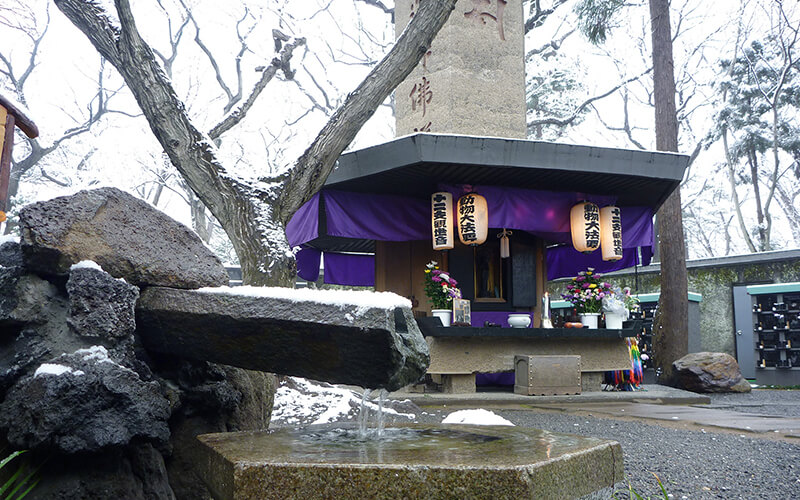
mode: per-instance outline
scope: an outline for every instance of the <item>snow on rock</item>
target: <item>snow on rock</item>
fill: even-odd
[[[0,246],[1,246],[7,243],[19,243],[20,239],[19,236],[13,235],[9,234],[11,235],[0,235]]]
[[[248,286],[230,287],[224,286],[200,288],[197,292],[237,295],[283,299],[299,302],[312,302],[342,307],[357,306],[356,315],[360,314],[371,308],[376,308],[392,310],[398,307],[411,309],[411,303],[408,299],[391,292],[327,290],[305,289],[295,289],[280,287],[262,287]]]
[[[469,410],[459,410],[448,415],[442,422],[444,424],[459,424],[482,425],[493,425],[514,426],[514,424],[506,419],[490,411],[482,409],[471,409]]]
[[[84,260],[72,265],[70,268],[71,271],[76,269],[87,268],[95,269],[101,271],[103,271],[102,267],[94,261],[90,260]]]
[[[34,378],[45,375],[50,375],[59,376],[64,374],[73,373],[73,369],[67,366],[58,364],[44,363],[38,367],[34,374]]]
[[[357,417],[362,403],[362,394],[346,388],[323,383],[317,383],[298,377],[286,377],[281,380],[275,396],[271,422],[277,425],[304,425],[323,424],[346,420],[351,420]],[[388,416],[411,421],[416,418],[416,414],[403,412],[415,409],[414,404],[407,400],[402,402],[394,401],[385,401],[383,411]],[[367,401],[366,406],[373,416],[378,410],[378,403]],[[395,408],[400,407],[400,412]]]

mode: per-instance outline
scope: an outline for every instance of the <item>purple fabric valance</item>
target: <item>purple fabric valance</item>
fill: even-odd
[[[573,205],[580,201],[587,200],[602,206],[610,205],[616,203],[616,197],[572,192],[554,192],[493,186],[474,185],[470,186],[440,184],[439,189],[453,194],[454,201],[470,190],[486,198],[489,215],[489,227],[522,230],[529,232],[551,242],[566,243],[571,241],[569,213]]]
[[[647,207],[621,207],[621,213],[623,232],[623,258],[617,261],[611,262],[603,261],[601,250],[597,250],[589,254],[585,254],[578,252],[569,244],[563,246],[547,249],[547,270],[548,280],[564,277],[574,276],[580,271],[592,267],[598,272],[609,272],[627,268],[637,265],[649,265],[652,255],[652,248],[654,244],[654,235],[651,209]],[[639,258],[638,248],[641,248],[641,260]]]
[[[456,199],[469,190],[482,194],[487,200],[490,227],[526,231],[547,241],[566,245],[548,250],[548,279],[574,275],[587,267],[594,267],[599,271],[610,271],[632,266],[638,263],[647,265],[652,254],[653,236],[652,216],[650,207],[621,207],[623,232],[623,259],[616,262],[602,262],[599,251],[586,255],[572,250],[569,217],[570,208],[579,201],[588,200],[603,206],[615,203],[616,197],[572,192],[552,192],[493,186],[440,185],[439,189],[451,192]],[[298,211],[287,225],[287,239],[292,246],[299,246],[320,237],[320,206],[324,207],[327,235],[347,238],[386,241],[402,241],[427,240],[431,238],[429,201],[402,196],[325,190],[317,194]],[[349,284],[364,283],[368,279],[357,272],[358,256],[333,257],[330,274],[324,278],[327,283]],[[301,265],[298,253],[298,268],[304,275],[313,276],[313,258],[320,259],[309,253],[302,256],[305,262]],[[637,248],[641,248],[643,262],[639,262]],[[368,271],[374,274],[374,263]]]

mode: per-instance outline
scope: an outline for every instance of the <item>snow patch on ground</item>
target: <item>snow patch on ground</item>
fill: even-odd
[[[285,377],[276,391],[271,421],[279,425],[304,425],[323,424],[352,419],[357,417],[362,401],[362,394],[346,388],[323,383],[317,383],[298,377]],[[390,408],[394,404],[403,404],[412,405],[409,401],[399,402],[387,401],[384,406],[385,415],[413,421],[417,416],[413,413],[406,413]],[[378,404],[374,402],[366,402],[366,407],[374,416],[378,410]]]
[[[260,287],[250,286],[228,287],[201,287],[198,292],[284,299],[299,302],[313,302],[321,304],[338,306],[342,308],[350,306],[356,307],[355,316],[361,315],[372,308],[392,310],[398,307],[411,308],[411,302],[406,298],[390,292],[327,290],[305,289],[295,289],[280,287]]]
[[[469,410],[460,410],[452,413],[443,419],[442,424],[459,424],[482,425],[493,425],[514,426],[514,424],[506,419],[490,411],[483,409],[471,409]]]

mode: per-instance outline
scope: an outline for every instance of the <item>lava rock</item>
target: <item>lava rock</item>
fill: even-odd
[[[228,277],[224,267],[219,260],[192,231],[140,199],[115,188],[101,188],[28,205],[20,211],[20,226],[22,234],[22,253],[25,266],[39,273],[53,275],[67,275],[71,265],[84,260],[92,260],[113,276],[124,279],[135,285],[155,285],[179,288],[194,288],[227,285]]]
[[[251,296],[231,293],[212,293],[156,287],[144,289],[136,307],[137,332],[146,348],[152,351],[199,360],[205,360],[252,370],[279,373],[338,383],[394,390],[419,380],[429,364],[428,347],[409,308],[399,307],[392,309],[354,304],[317,302],[304,295],[296,300],[286,297]]]
[[[728,392],[751,392],[751,387],[749,383],[742,375],[737,362],[733,357],[725,353],[705,352],[687,354],[672,364],[673,374],[673,385],[690,391],[705,393]]]
[[[19,242],[5,240],[7,241],[0,243],[0,266],[5,267],[21,267],[23,264],[21,249]]]
[[[105,499],[148,500],[158,499],[173,500],[175,496],[169,484],[164,459],[160,453],[149,443],[135,443],[125,449],[113,448],[94,454],[82,454],[78,456],[39,454],[34,463],[44,462],[38,474],[43,478],[31,492],[26,496],[26,500],[70,500]]]
[[[108,447],[127,445],[135,439],[144,440],[164,450],[169,448],[169,430],[167,422],[170,415],[169,403],[161,393],[158,382],[143,382],[136,372],[119,364],[110,358],[106,349],[100,345],[63,355],[39,367],[34,375],[21,380],[10,390],[0,406],[0,427],[6,432],[9,443],[19,449],[47,449],[62,453],[97,452]]]
[[[135,320],[134,307],[139,295],[138,288],[118,279],[101,270],[88,267],[80,267],[72,270],[66,286],[69,299],[69,314],[68,323],[75,333],[82,337],[99,338],[114,342],[120,340],[132,339],[135,329]]]

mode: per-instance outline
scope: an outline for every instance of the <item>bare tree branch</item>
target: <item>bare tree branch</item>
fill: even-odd
[[[591,104],[612,94],[624,86],[641,78],[651,72],[653,68],[651,67],[638,75],[627,79],[621,82],[609,90],[601,94],[589,98],[584,101],[574,110],[570,116],[563,118],[550,117],[546,118],[531,120],[528,123],[528,128],[540,125],[553,125],[562,127],[568,125],[576,119],[584,109]]]
[[[419,10],[390,51],[376,66],[334,114],[292,169],[285,184],[286,189],[281,198],[278,218],[285,224],[294,213],[322,187],[342,151],[347,147],[364,124],[389,94],[413,69],[428,49],[435,35],[445,23],[455,6],[456,0],[434,2],[422,2]]]
[[[291,80],[294,76],[294,72],[290,69],[290,63],[293,52],[296,48],[305,44],[305,38],[297,38],[284,45],[278,57],[274,58],[269,66],[262,71],[262,76],[255,85],[253,91],[244,103],[229,114],[208,132],[211,139],[216,139],[240,122],[246,115],[267,85],[279,70],[283,72],[287,79]]]

